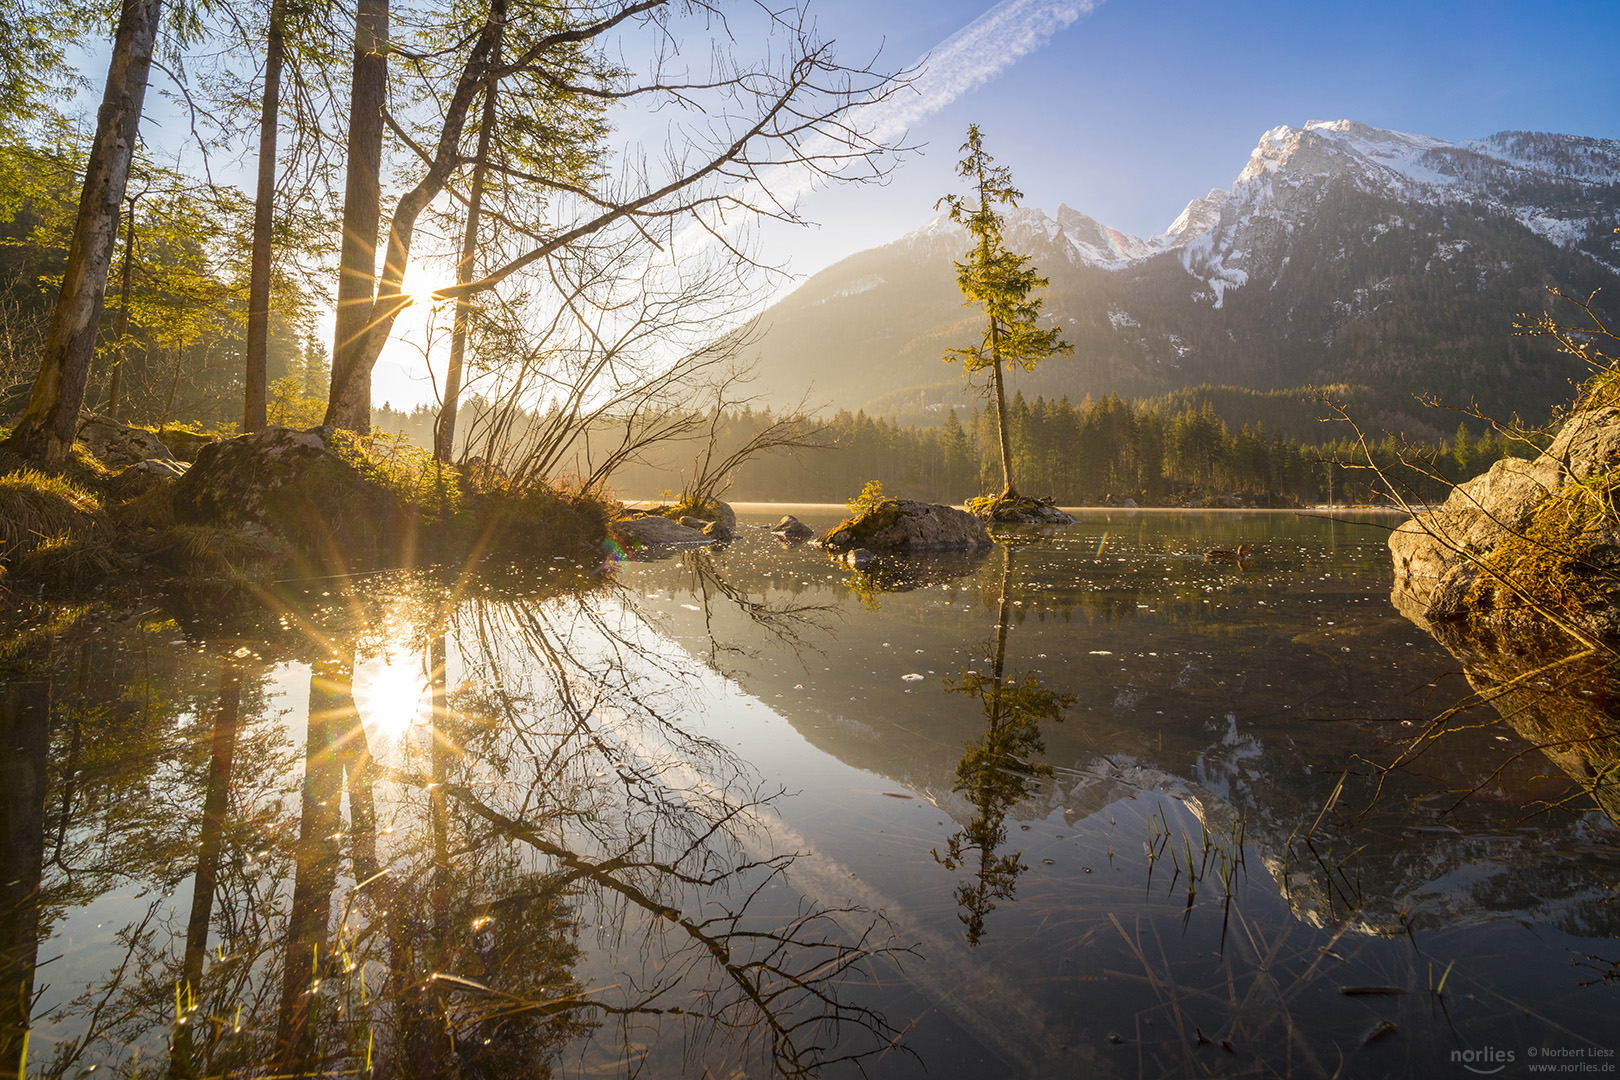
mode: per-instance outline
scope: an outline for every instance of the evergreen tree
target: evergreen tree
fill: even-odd
[[[947,350],[944,360],[961,360],[968,374],[990,368],[995,402],[1004,497],[1016,497],[1002,364],[1015,362],[1027,372],[1052,353],[1072,354],[1072,345],[1060,339],[1057,329],[1041,329],[1038,325],[1042,301],[1029,293],[1050,283],[1029,264],[1029,257],[1007,250],[1002,239],[1003,218],[996,205],[1016,206],[1023,194],[1012,186],[1009,168],[993,165],[993,159],[984,149],[978,126],[970,125],[957,175],[973,183],[975,203],[951,193],[935,204],[948,206],[950,218],[966,227],[976,243],[962,262],[957,262],[958,284],[968,306],[977,305],[987,318],[980,345]]]

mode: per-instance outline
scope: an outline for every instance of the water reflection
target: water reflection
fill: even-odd
[[[265,622],[181,626],[152,610],[124,625],[97,611],[45,622],[9,650],[0,694],[6,744],[4,882],[0,896],[3,1062],[10,1075],[70,1076],[93,1065],[195,1078],[243,1072],[304,1077],[342,1071],[395,1077],[551,1075],[566,1048],[590,1072],[767,1069],[800,1076],[885,1051],[897,1033],[882,1014],[849,994],[850,978],[882,967],[895,949],[880,917],[851,904],[818,905],[793,888],[793,855],[771,841],[772,797],[743,761],[688,724],[691,674],[610,590],[452,600],[436,582],[409,580],[283,598]],[[429,690],[431,716],[385,694],[357,702],[357,670],[413,657]],[[36,984],[40,942],[80,940],[52,982]]]
[[[947,692],[964,694],[979,700],[987,728],[967,749],[956,768],[956,791],[965,793],[977,812],[972,820],[948,839],[944,853],[934,852],[934,857],[949,870],[970,869],[974,879],[957,886],[956,896],[969,945],[978,945],[985,932],[985,919],[997,900],[1013,899],[1018,875],[1026,869],[1020,852],[998,853],[1007,841],[1006,818],[1009,810],[1026,798],[1040,778],[1052,776],[1051,766],[1039,760],[1045,749],[1040,726],[1042,721],[1059,722],[1076,697],[1047,689],[1035,676],[1010,677],[1006,674],[1013,550],[1005,546],[1000,550],[1002,563],[992,666],[988,673],[970,669],[944,683]]]
[[[1350,522],[1189,515],[1086,523],[1015,557],[894,592],[804,554],[738,544],[712,564],[749,601],[833,604],[828,631],[789,651],[751,634],[743,615],[707,610],[696,634],[681,583],[641,567],[638,584],[681,642],[749,641],[724,669],[744,696],[767,706],[809,744],[880,785],[878,811],[855,804],[818,818],[817,846],[837,847],[860,876],[882,875],[885,910],[928,909],[941,860],[961,877],[947,923],[966,928],[969,980],[1008,970],[1043,988],[1032,1015],[1058,1045],[1137,1045],[1129,1071],[1204,1071],[1233,1044],[1234,1068],[1328,1074],[1419,1073],[1486,1038],[1526,1041],[1569,1030],[1588,1040],[1605,1029],[1609,1000],[1581,996],[1609,986],[1616,921],[1613,832],[1585,792],[1537,764],[1526,748],[1558,741],[1469,712],[1421,754],[1406,753],[1433,720],[1471,697],[1455,662],[1388,607],[1388,561],[1381,530]],[[1064,1051],[976,1030],[991,1070],[1057,1067]],[[1030,724],[1009,722],[1008,674],[1061,704]],[[1208,564],[1203,551],[1245,543],[1260,554],[1248,571]],[[1590,710],[1605,708],[1606,686],[1583,673],[1570,686]],[[922,799],[923,826],[886,795]],[[951,965],[937,939],[926,946],[929,967]],[[1590,758],[1584,773],[1605,776],[1602,758]]]
[[[1549,626],[1543,634],[1522,630],[1508,636],[1454,622],[1432,623],[1423,616],[1424,605],[1398,583],[1390,596],[1397,609],[1440,643],[1463,664],[1465,676],[1476,695],[1459,709],[1439,716],[1404,748],[1403,761],[1417,759],[1471,717],[1464,710],[1486,705],[1523,739],[1529,752],[1539,753],[1561,770],[1610,821],[1620,825],[1620,718],[1617,714],[1616,657],[1611,646],[1584,648]],[[1573,810],[1567,797],[1556,796],[1551,804]]]
[[[0,1073],[18,1075],[28,1047],[30,1014],[34,996],[41,915],[45,841],[46,776],[52,686],[47,673],[50,658],[48,642],[24,642],[5,658],[9,677],[0,689],[0,744],[5,753],[0,768],[0,798],[4,805],[3,831],[0,835]]]
[[[760,536],[582,581],[569,571],[527,582],[400,575],[273,596],[269,614],[25,611],[4,636],[5,822],[0,949],[5,1067],[57,1078],[98,1065],[121,1076],[369,1073],[380,1076],[847,1074],[849,1057],[884,1077],[928,1076],[1202,1074],[1427,1075],[1472,1045],[1601,1044],[1612,1026],[1617,896],[1607,673],[1572,663],[1523,679],[1539,661],[1446,653],[1389,608],[1383,537],[1345,524],[1231,518],[1102,519],[984,561],[860,579],[879,601],[868,611],[846,569]],[[1246,542],[1265,556],[1244,573],[1206,564],[1202,551]],[[1432,729],[1429,720],[1500,688],[1505,725],[1475,709]]]

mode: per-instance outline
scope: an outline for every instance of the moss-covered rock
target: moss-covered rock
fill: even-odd
[[[1074,523],[1077,519],[1058,508],[1052,500],[1039,500],[1020,495],[1005,496],[979,496],[966,501],[965,509],[987,525],[1009,525],[1060,526]]]
[[[986,548],[993,544],[982,522],[963,510],[943,505],[903,499],[883,499],[840,523],[824,536],[823,545],[829,552],[840,553],[863,547],[877,553],[909,553]]]
[[[1578,411],[1564,425],[1547,451],[1533,460],[1503,459],[1485,473],[1457,487],[1441,507],[1407,521],[1390,538],[1398,603],[1434,622],[1461,621],[1502,631],[1551,624],[1605,637],[1620,634],[1620,521],[1615,495],[1620,489],[1620,409],[1606,406]]]

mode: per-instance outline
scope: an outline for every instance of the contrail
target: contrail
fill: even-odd
[[[897,138],[918,122],[991,79],[1019,59],[1045,45],[1052,36],[1094,10],[1102,0],[1002,0],[910,65],[916,72],[906,89],[852,110],[847,125],[876,143]],[[828,181],[803,164],[782,164],[764,169],[758,177],[743,182],[733,193],[738,203],[794,205]],[[724,221],[716,210],[706,222],[689,224],[677,237],[671,251],[686,257],[706,248],[717,234],[734,234],[741,220]],[[823,154],[832,156],[850,146],[826,134],[808,140],[799,153],[808,160]]]
[[[1003,0],[920,58],[915,65],[921,69],[910,92],[864,107],[858,120],[870,123],[874,137],[890,138],[991,79],[1020,58],[1044,46],[1052,36],[1094,10],[1100,0]]]

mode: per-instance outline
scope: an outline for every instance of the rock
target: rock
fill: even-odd
[[[728,541],[734,538],[734,532],[726,526],[723,521],[716,520],[705,523],[700,530],[704,536],[716,541]]]
[[[826,538],[824,545],[831,552],[838,553],[859,547],[880,553],[898,552],[907,553],[952,550],[965,550],[990,546],[994,544],[981,521],[965,511],[944,505],[899,499],[886,501],[874,510],[853,521],[843,523]]]
[[[635,514],[635,520],[651,516],[664,516],[673,523],[701,532],[711,523],[719,524],[724,530],[724,540],[737,536],[737,522],[735,512],[729,504],[716,499],[712,499],[702,507],[684,514],[677,520],[668,516],[675,510],[675,504],[663,504],[645,508]]]
[[[147,459],[138,462],[123,470],[116,479],[123,479],[132,475],[145,475],[172,478],[177,478],[184,475],[190,467],[188,463],[182,461],[158,459]]]
[[[712,541],[703,532],[658,515],[654,514],[639,517],[619,519],[611,527],[622,543],[653,546],[660,545],[702,544]]]
[[[194,462],[204,447],[221,441],[220,435],[195,431],[179,425],[171,425],[158,428],[156,435],[179,461],[189,463]]]
[[[156,435],[146,429],[122,424],[113,419],[95,414],[87,414],[81,417],[77,438],[106,467],[119,470],[150,460],[172,462],[176,461],[174,454]]]
[[[859,569],[865,569],[878,559],[877,554],[863,547],[850,550],[844,556],[843,561],[852,568]]]
[[[711,500],[706,509],[714,514],[714,520],[724,525],[728,535],[735,536],[738,528],[736,515],[730,504],[719,500]]]
[[[322,500],[314,471],[323,467],[336,471],[349,469],[329,446],[332,428],[316,428],[301,432],[283,428],[272,428],[212,444],[201,449],[196,461],[176,483],[173,498],[177,518],[182,521],[233,524],[251,523],[282,531],[292,524],[288,516],[303,508],[288,503]]]
[[[1549,569],[1596,582],[1603,574],[1620,572],[1620,526],[1611,513],[1579,513],[1583,501],[1591,511],[1594,493],[1582,484],[1602,480],[1620,463],[1620,409],[1608,407],[1577,413],[1566,422],[1547,451],[1533,460],[1502,459],[1486,472],[1456,487],[1442,506],[1408,520],[1391,534],[1389,545],[1395,570],[1397,607],[1436,622],[1480,616],[1499,625],[1526,620],[1545,621],[1529,602],[1482,570],[1483,565],[1519,579],[1519,587],[1534,598],[1538,586],[1546,586]],[[1567,597],[1557,602],[1566,615],[1591,632],[1608,633],[1620,627],[1620,608],[1607,598],[1607,590],[1593,585],[1580,610],[1570,610]],[[1556,510],[1558,500],[1573,512],[1551,515],[1559,521],[1583,521],[1572,535],[1560,534],[1554,539],[1520,539],[1550,505]]]
[[[1005,498],[989,496],[968,501],[967,510],[988,525],[1010,525],[1061,526],[1074,523],[1077,519],[1059,509],[1049,500],[1038,500],[1020,496]]]
[[[814,530],[791,515],[785,515],[769,530],[781,539],[789,541],[800,541],[807,540],[814,536]]]
[[[1133,509],[1139,508],[1138,503],[1132,498],[1127,497],[1122,503],[1122,507]]]

